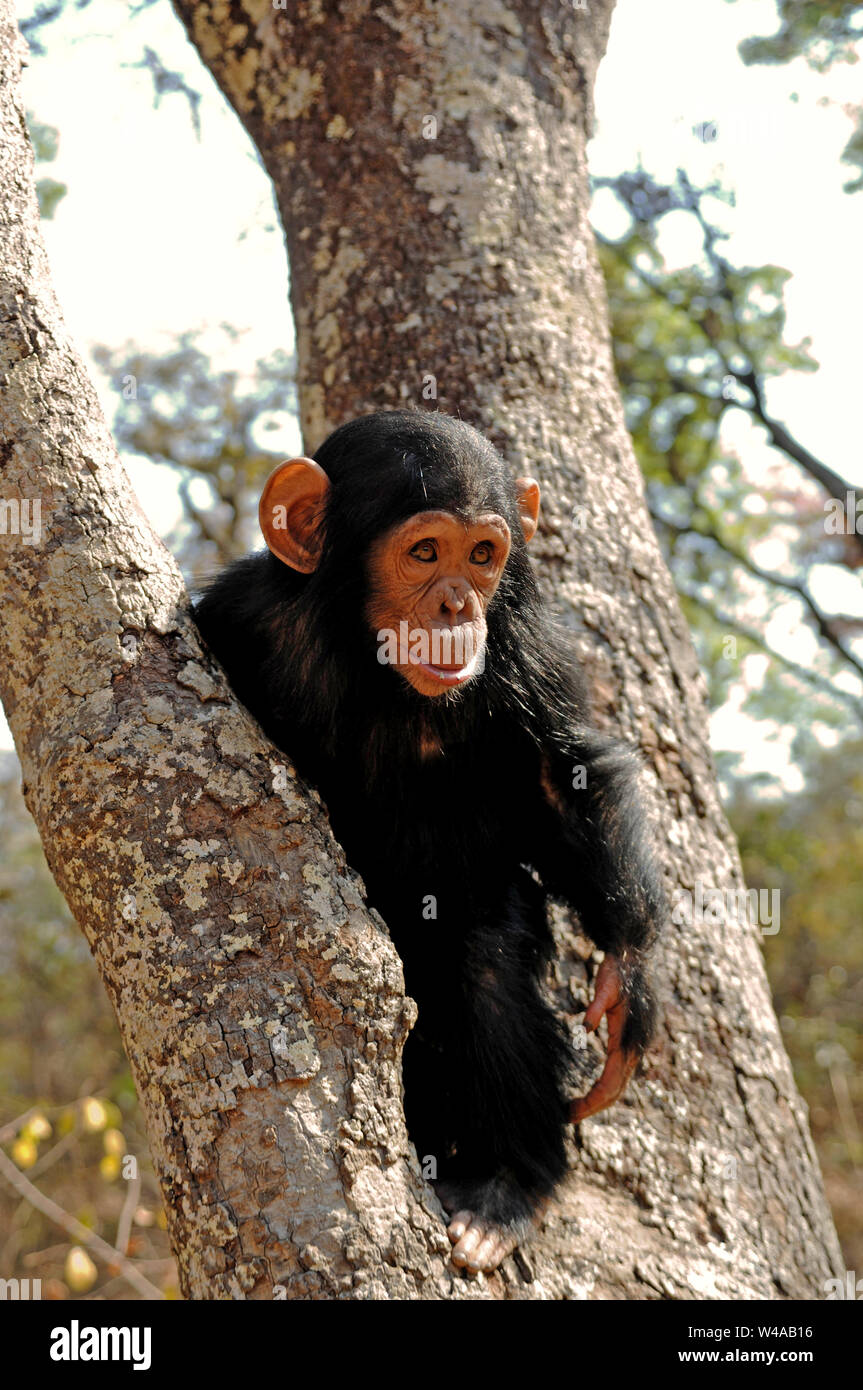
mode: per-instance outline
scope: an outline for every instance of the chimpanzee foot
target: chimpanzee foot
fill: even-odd
[[[510,1230],[494,1226],[469,1210],[465,1209],[455,1214],[448,1227],[448,1235],[453,1245],[452,1260],[454,1264],[470,1273],[489,1273],[497,1269],[500,1264],[518,1245],[520,1238]]]
[[[515,1180],[508,1175],[501,1174],[485,1182],[440,1182],[435,1184],[436,1194],[450,1216],[448,1234],[453,1246],[451,1256],[454,1264],[472,1274],[493,1272],[525,1237],[530,1229],[536,1205]]]

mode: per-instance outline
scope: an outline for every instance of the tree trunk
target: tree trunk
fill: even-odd
[[[0,686],[22,760],[27,796],[55,875],[93,947],[133,1064],[187,1296],[369,1298],[815,1297],[841,1262],[805,1120],[770,1003],[755,930],[731,923],[669,926],[662,950],[663,1034],[626,1101],[583,1126],[570,1181],[523,1258],[475,1282],[454,1273],[436,1199],[423,1187],[401,1117],[398,1064],[411,1015],[396,956],[312,799],[296,781],[274,793],[271,766],[282,761],[233,701],[190,627],[177,569],[140,516],[49,290],[20,108],[11,3],[0,0],[3,99],[0,186],[9,191],[0,249],[3,495],[43,499],[42,545],[4,536]],[[546,506],[537,552],[550,596],[577,627],[601,718],[642,746],[671,888],[740,887],[739,859],[719,806],[706,736],[704,685],[648,520],[612,369],[604,292],[589,231],[585,146],[595,70],[606,42],[611,0],[591,0],[588,12],[551,0],[485,4],[311,0],[281,10],[269,0],[174,2],[191,38],[250,132],[275,183],[288,240],[298,338],[303,429],[310,449],[337,423],[367,409],[432,401],[482,427],[521,471],[541,478]],[[573,931],[558,918],[562,957],[555,983],[565,1013],[585,980]]]

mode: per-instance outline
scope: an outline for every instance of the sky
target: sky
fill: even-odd
[[[39,171],[70,186],[53,219],[44,225],[54,282],[69,328],[86,358],[94,344],[166,349],[182,331],[198,331],[217,368],[245,370],[275,348],[293,349],[294,335],[287,295],[287,265],[270,186],[247,137],[193,51],[166,0],[133,16],[119,0],[95,1],[44,31],[48,57],[35,57],[25,77],[25,100],[37,119],[60,129],[59,159]],[[809,336],[820,372],[788,375],[768,385],[767,405],[803,443],[852,483],[863,484],[859,415],[863,278],[855,272],[863,245],[863,196],[841,192],[850,172],[838,159],[853,127],[843,107],[860,99],[860,67],[838,66],[822,77],[799,62],[781,68],[744,68],[736,51],[741,38],[776,29],[774,0],[618,0],[607,54],[600,67],[596,93],[597,128],[589,151],[593,172],[612,176],[641,162],[656,178],[671,180],[681,164],[698,184],[718,175],[737,197],[733,213],[716,211],[732,233],[723,251],[734,263],[776,263],[794,272],[786,291],[788,342]],[[744,771],[785,769],[786,786],[796,783],[787,752],[791,734],[741,717],[739,691],[712,719],[713,746],[746,750]],[[143,506],[163,535],[178,521],[179,503],[164,469],[135,460],[129,470]],[[200,140],[183,96],[165,95],[154,112],[151,73],[137,66],[147,45],[202,95]],[[670,264],[688,264],[700,254],[700,244],[683,213],[664,218],[662,249]],[[737,412],[730,412],[725,429],[755,475],[777,460]],[[596,225],[609,236],[625,230],[615,201],[599,193],[594,211]],[[804,628],[773,634],[805,662],[815,642]],[[818,597],[828,601],[846,577],[827,573]],[[298,451],[300,434],[292,422],[284,431],[285,453]],[[691,128],[714,121],[717,139],[704,144]],[[115,410],[110,385],[96,378],[109,418]],[[242,331],[233,342],[220,329],[226,322]],[[0,721],[0,747],[11,747],[11,736]],[[758,661],[747,667],[751,679],[760,679]]]

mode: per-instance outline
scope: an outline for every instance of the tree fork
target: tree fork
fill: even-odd
[[[663,948],[665,1032],[626,1102],[583,1127],[570,1184],[522,1261],[483,1281],[455,1275],[436,1201],[422,1184],[401,1119],[398,1060],[411,1015],[395,953],[333,842],[319,809],[235,702],[196,640],[176,567],[135,507],[83,367],[68,343],[48,282],[20,100],[12,5],[0,0],[0,186],[9,191],[0,231],[0,433],[4,494],[43,500],[42,545],[4,536],[0,686],[21,759],[28,799],[55,875],[90,941],[131,1057],[187,1297],[339,1298],[816,1297],[841,1262],[805,1119],[773,1014],[755,932],[733,924],[669,926]],[[707,742],[703,681],[648,519],[612,369],[605,296],[589,230],[586,155],[592,86],[610,22],[610,0],[592,0],[587,12],[547,0],[479,6],[397,0],[384,9],[317,1],[281,11],[266,0],[174,3],[194,43],[253,137],[275,185],[289,243],[306,447],[351,414],[405,402],[436,403],[486,429],[519,471],[541,478],[546,504],[538,549],[553,602],[574,612],[600,715],[642,747],[672,892],[703,882],[740,888],[739,858],[719,805]]]

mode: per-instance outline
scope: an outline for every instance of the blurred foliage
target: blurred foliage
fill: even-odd
[[[43,55],[46,51],[40,37],[42,30],[60,19],[71,9],[82,11],[89,7],[91,0],[39,0],[32,7],[28,15],[21,14],[18,19],[19,27],[27,42],[33,55]]]
[[[740,43],[739,52],[745,63],[784,63],[801,56],[818,71],[825,71],[836,61],[857,62],[855,45],[863,36],[863,3],[859,0],[775,0],[780,26],[774,35],[750,37]]]
[[[157,53],[149,46],[145,44],[142,58],[137,62],[127,66],[145,69],[150,73],[153,85],[153,99],[154,107],[158,107],[165,95],[182,95],[187,102],[193,127],[197,136],[201,136],[200,104],[202,95],[190,86],[180,73],[166,67]],[[139,12],[156,0],[145,0],[147,2],[138,6]]]
[[[51,35],[51,26],[67,17],[86,10],[90,7],[92,0],[37,0],[28,4],[26,0],[19,0],[19,28],[27,41],[32,55],[43,56],[48,50],[48,44],[45,38],[45,30]],[[126,0],[123,16],[124,21],[131,19],[162,0]],[[99,31],[91,28],[91,33]]]
[[[257,503],[262,481],[285,454],[275,444],[267,446],[266,434],[278,432],[297,412],[295,357],[280,350],[257,362],[252,372],[241,379],[236,371],[215,372],[208,356],[198,347],[193,334],[182,334],[173,350],[161,355],[141,352],[128,345],[118,349],[96,348],[94,358],[115,386],[117,403],[112,429],[119,448],[127,454],[143,456],[174,471],[187,523],[165,539],[188,573],[197,579],[258,544]],[[235,331],[224,325],[225,334],[236,338]]]
[[[737,49],[746,64],[780,64],[802,57],[815,71],[826,72],[835,62],[858,63],[859,57],[856,48],[863,36],[863,4],[858,0],[776,0],[779,22],[779,29],[773,35],[749,37]],[[863,105],[848,112],[857,122],[855,131],[841,155],[842,162],[858,170],[859,174],[845,185],[845,192],[859,192],[863,185]]]
[[[122,1220],[129,1228],[128,1254],[169,1297],[177,1297],[177,1278],[166,1234],[164,1215],[132,1081],[110,1005],[86,943],[51,878],[35,827],[18,790],[18,763],[11,754],[0,754],[0,994],[0,1128],[13,1127],[3,1148],[28,1179],[69,1213],[113,1246]],[[0,1276],[41,1279],[43,1297],[138,1298],[126,1281],[97,1261],[94,1279],[85,1278],[91,1257],[84,1252],[69,1258],[76,1247],[66,1234],[0,1180]],[[135,1156],[139,1178],[134,1184],[122,1176],[124,1155]]]
[[[26,119],[37,166],[42,163],[53,161],[57,156],[59,145],[59,133],[56,128],[40,122],[28,111]],[[68,190],[67,185],[49,177],[37,178],[36,186],[40,215],[45,220],[52,219],[57,206]]]
[[[860,743],[848,733],[860,724],[860,700],[843,698],[847,640],[860,634],[860,624],[819,610],[808,588],[814,565],[833,564],[859,575],[863,559],[858,537],[825,535],[824,498],[843,494],[845,483],[768,415],[764,384],[781,372],[815,370],[807,343],[785,344],[784,290],[789,272],[775,266],[734,267],[718,252],[723,233],[705,214],[734,204],[719,186],[697,191],[682,172],[669,188],[639,170],[608,181],[631,216],[630,230],[617,242],[599,238],[599,252],[608,287],[614,352],[627,418],[645,478],[648,502],[696,643],[715,709],[732,696],[755,653],[765,654],[743,704],[749,716],[763,720],[766,739],[794,728],[793,758],[807,781],[804,794],[778,797],[770,779],[739,778],[737,756],[721,755],[718,764],[734,794],[729,809],[750,887],[781,889],[781,930],[764,941],[769,977],[798,1086],[810,1107],[813,1133],[849,1269],[863,1268],[863,1147],[863,935],[859,926],[863,912],[863,778]],[[722,442],[722,421],[728,411],[744,412],[775,446],[777,462],[767,481],[752,482],[742,459]],[[818,661],[804,667],[770,647],[770,620],[792,603],[822,641]],[[704,253],[698,264],[667,271],[657,244],[664,215],[686,211],[700,227]],[[759,545],[779,541],[781,563],[759,564]],[[824,748],[831,736],[841,740],[835,752]]]
[[[855,741],[807,762],[807,785],[804,794],[766,802],[740,784],[728,812],[740,843],[746,880],[750,887],[780,890],[781,931],[763,942],[774,999],[798,1084],[809,1106],[812,1130],[849,1269],[863,1269],[863,1203],[860,1198],[863,1175],[863,932],[863,741]]]
[[[859,722],[863,707],[846,680],[850,670],[860,692],[863,664],[851,645],[863,632],[863,621],[843,612],[824,611],[814,599],[810,581],[816,566],[835,565],[860,577],[863,572],[863,541],[859,535],[827,534],[824,506],[831,497],[845,497],[846,481],[801,444],[769,412],[765,396],[767,382],[785,371],[816,371],[807,343],[786,344],[783,293],[790,273],[777,266],[735,267],[718,250],[728,234],[708,218],[734,202],[718,185],[697,190],[681,170],[674,185],[660,184],[641,168],[613,179],[597,178],[594,185],[612,190],[630,217],[629,231],[615,241],[598,235],[599,255],[608,291],[614,355],[628,425],[645,479],[648,505],[698,647],[714,707],[721,705],[740,676],[742,659],[758,650],[770,656],[767,680],[749,695],[752,714],[767,705],[775,718],[805,707],[828,723],[847,726],[849,705]],[[668,270],[659,247],[663,218],[672,213],[689,215],[702,238],[703,255],[694,265]],[[767,477],[753,477],[722,431],[731,412],[774,446],[776,460]],[[790,608],[791,628],[807,622],[819,640],[817,660],[803,665],[768,640],[771,621]]]

